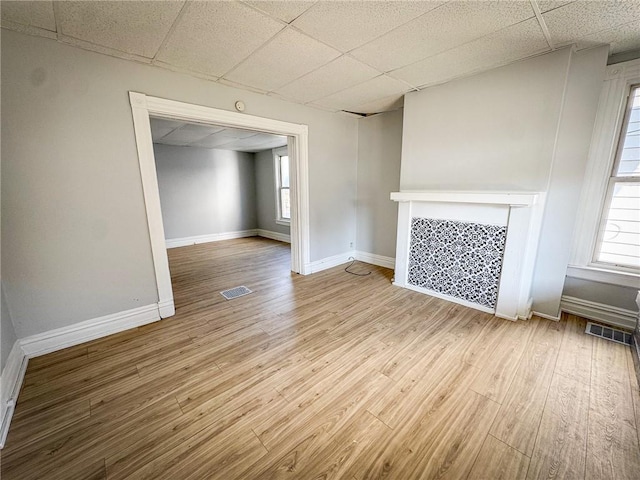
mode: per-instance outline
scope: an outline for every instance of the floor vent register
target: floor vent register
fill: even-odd
[[[225,299],[229,300],[243,296],[252,293],[250,289],[245,286],[239,286],[220,292]]]
[[[621,330],[608,327],[590,322],[587,322],[586,333],[595,336],[603,338],[619,343],[629,345],[631,344],[632,334]]]

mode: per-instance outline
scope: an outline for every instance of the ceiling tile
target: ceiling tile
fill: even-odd
[[[60,33],[78,39],[125,52],[151,58],[156,54],[166,35],[181,9],[184,2],[156,1],[72,2],[56,2]]]
[[[161,138],[160,142],[173,145],[187,145],[191,143],[199,141],[215,133],[223,130],[223,127],[217,127],[208,125],[186,124],[185,125],[175,130]]]
[[[237,139],[246,138],[250,137],[255,136],[258,132],[250,130],[239,129],[231,128],[227,128],[215,134],[217,135]]]
[[[343,55],[337,59],[275,91],[282,97],[305,103],[321,98],[346,88],[363,82],[380,75],[378,71],[348,56]]]
[[[30,2],[22,1],[4,1],[0,2],[1,19],[24,25],[36,27],[51,31],[56,31],[56,27],[53,6],[53,2],[51,1],[34,1]]]
[[[370,102],[396,94],[401,94],[411,89],[407,85],[386,75],[380,75],[380,76],[321,99],[312,103],[325,107],[334,108],[341,110],[351,110],[356,106],[366,104]]]
[[[248,130],[229,128],[225,128],[214,133],[193,143],[194,146],[201,146],[207,148],[227,148],[226,145],[234,143],[241,139],[247,139],[258,134],[258,132]]]
[[[615,28],[603,31],[581,38],[577,43],[579,49],[587,48],[598,45],[606,44],[610,44],[610,55],[631,50],[640,49],[640,27],[637,20]]]
[[[153,142],[160,139],[171,132],[185,125],[185,122],[176,121],[157,118],[150,118],[150,123]]]
[[[291,0],[281,1],[273,1],[264,0],[260,1],[246,1],[246,3],[275,18],[277,18],[287,23],[291,22],[312,6],[315,2],[314,0],[304,1]]]
[[[343,52],[349,51],[374,39],[398,26],[403,24],[439,6],[445,2],[433,1],[424,2],[362,1],[338,1],[324,2],[320,1],[293,22],[293,25],[313,37],[335,47]]]
[[[534,16],[533,10],[529,2],[504,2],[498,1],[476,2],[452,1],[434,10],[353,51],[353,56],[382,71],[389,71],[412,63],[463,44]]]
[[[236,141],[236,138],[225,137],[217,135],[212,135],[206,138],[193,143],[192,142],[192,146],[207,148],[215,148],[224,149],[226,144],[230,144]]]
[[[241,3],[222,1],[212,1],[210,2],[191,2],[186,6],[183,14],[163,49],[157,56],[158,60],[182,67],[220,77],[263,44],[284,27],[281,23],[268,17]]]
[[[227,144],[220,148],[239,151],[249,151],[254,152],[286,145],[287,141],[287,137],[260,133],[249,138],[239,139]]]
[[[392,96],[377,100],[353,107],[353,111],[361,113],[370,114],[396,110],[402,107],[404,102],[404,94],[400,95],[392,95]]]
[[[464,45],[394,71],[389,74],[415,85],[424,86],[432,85],[451,79],[506,64],[523,58],[550,50],[548,45],[537,21],[533,18]]]
[[[551,35],[552,40],[556,46],[569,44],[588,35],[627,24],[632,21],[640,22],[640,1],[620,1],[618,2],[575,2],[543,14],[543,17]],[[635,30],[636,35],[640,36],[640,27]]]
[[[267,94],[270,93],[266,90],[241,84],[242,83],[235,82],[222,78],[217,80],[218,83],[238,89],[245,91],[257,93],[262,94]]]
[[[309,72],[314,70],[339,56],[339,52],[315,40],[288,27],[276,36],[273,40],[253,54],[229,74],[224,77],[229,80],[253,87],[269,91],[277,89]]]
[[[555,9],[573,2],[575,0],[550,0],[546,1],[536,1],[542,13]]]

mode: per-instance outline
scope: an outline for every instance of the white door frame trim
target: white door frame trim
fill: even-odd
[[[291,232],[291,268],[293,272],[306,275],[310,261],[308,163],[308,126],[191,104],[149,96],[143,93],[129,92],[140,169],[153,259],[158,292],[160,316],[165,318],[175,314],[172,289],[163,226],[149,115],[230,127],[250,129],[289,137],[289,153],[291,165],[291,201],[292,205]]]

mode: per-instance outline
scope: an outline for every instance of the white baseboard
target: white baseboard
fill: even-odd
[[[246,237],[257,236],[258,234],[256,229],[247,230],[212,234],[178,238],[164,240],[165,241],[167,249],[198,244]]]
[[[551,315],[546,314],[539,312],[534,311],[532,312],[532,316],[534,315],[542,318],[554,321],[559,321],[560,319],[560,315],[555,317]]]
[[[561,310],[565,312],[586,318],[631,331],[635,329],[638,317],[638,312],[595,302],[568,296],[562,296],[561,303]]]
[[[355,256],[356,260],[390,269],[395,269],[395,258],[383,256],[371,253],[359,251],[355,251]]]
[[[518,320],[530,320],[533,314],[532,305],[533,307],[533,299],[534,298],[530,297],[527,302],[523,309],[519,310],[518,313]]]
[[[29,358],[35,357],[134,328],[160,320],[162,314],[174,311],[173,300],[162,305],[153,304],[121,312],[92,319],[69,326],[30,336],[16,341],[8,358],[1,376],[0,405],[0,449],[4,446],[5,441],[17,399],[25,374]]]
[[[21,346],[26,356],[30,358],[42,355],[103,337],[160,320],[159,307],[157,303],[133,309],[84,321],[73,325],[30,336],[19,340]]]
[[[164,301],[158,303],[158,309],[160,318],[167,318],[175,315],[175,305],[173,299],[172,300]]]
[[[340,265],[344,264],[350,261],[350,258],[355,258],[354,251],[349,251],[343,253],[312,262],[306,265],[306,271],[310,273],[316,273]]]
[[[27,366],[28,360],[21,346],[20,341],[16,340],[8,357],[0,378],[0,448],[3,448],[14,411],[20,389],[22,385]]]
[[[279,241],[287,243],[291,243],[291,238],[289,234],[285,234],[277,232],[260,229],[256,230],[258,236],[259,236]]]

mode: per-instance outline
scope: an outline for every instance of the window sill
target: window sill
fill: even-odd
[[[287,226],[290,226],[290,220],[285,220],[277,219],[275,220],[276,224]]]
[[[590,266],[585,266],[569,265],[567,269],[566,275],[570,277],[586,280],[638,289],[640,288],[640,274],[606,269]]]

